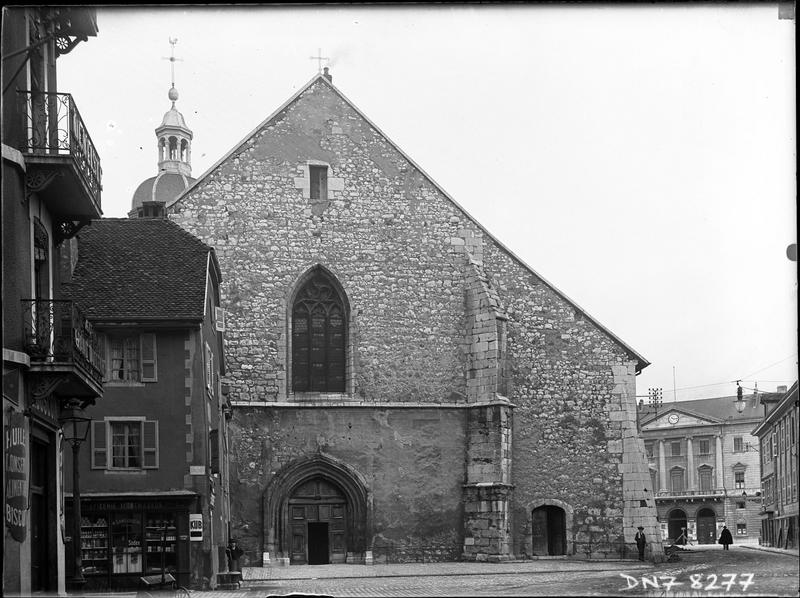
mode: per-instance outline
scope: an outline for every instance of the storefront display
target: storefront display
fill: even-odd
[[[162,500],[144,500],[94,501],[90,499],[82,502],[81,536],[80,541],[83,574],[87,581],[86,590],[121,589],[137,587],[140,577],[147,575],[171,574],[183,584],[188,584],[189,572],[189,549],[188,526],[190,501]]]

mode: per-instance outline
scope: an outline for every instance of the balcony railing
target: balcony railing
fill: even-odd
[[[71,158],[99,211],[102,173],[98,154],[86,128],[71,94],[33,91],[20,91],[25,135],[23,152],[37,156],[62,156]]]
[[[23,314],[23,339],[25,351],[29,354],[32,364],[37,363],[73,363],[85,370],[95,384],[101,384],[104,370],[104,362],[99,351],[98,343],[92,327],[74,303],[68,300],[22,300]]]

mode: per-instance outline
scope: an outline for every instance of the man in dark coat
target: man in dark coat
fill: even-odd
[[[640,562],[645,560],[644,555],[646,543],[645,533],[643,532],[644,528],[640,525],[637,532],[635,536],[635,541],[637,545],[639,557]]]
[[[244,553],[244,551],[239,547],[236,539],[231,539],[228,547],[226,551],[228,559],[228,570],[232,572],[237,571],[241,572],[241,566],[239,560]]]
[[[729,550],[729,545],[733,543],[731,532],[728,530],[727,526],[723,526],[719,539],[719,543],[723,545],[723,550]]]

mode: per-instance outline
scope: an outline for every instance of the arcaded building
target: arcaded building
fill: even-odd
[[[424,558],[434,560],[499,560],[550,555],[617,557],[634,552],[633,537],[639,524],[652,539],[659,535],[643,442],[637,433],[636,376],[649,362],[496,240],[334,86],[326,69],[275,111],[166,208],[169,218],[215,249],[222,270],[221,305],[226,311],[226,380],[233,409],[231,424],[231,533],[244,546],[246,563],[366,563]]]

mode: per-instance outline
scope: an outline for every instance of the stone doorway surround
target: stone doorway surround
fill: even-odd
[[[315,478],[321,478],[338,487],[344,495],[347,505],[345,518],[347,551],[346,562],[350,564],[364,563],[370,559],[368,539],[372,537],[372,497],[364,477],[352,467],[337,458],[320,451],[311,456],[296,459],[277,472],[267,486],[263,495],[263,550],[275,556],[276,563],[288,564],[291,552],[291,534],[289,500],[297,488]]]
[[[561,500],[548,498],[549,499],[540,499],[529,502],[524,507],[526,515],[526,522],[524,527],[521,548],[523,555],[529,557],[533,555],[533,511],[539,507],[552,506],[561,508],[564,512],[564,522],[566,539],[565,544],[565,555],[572,555],[574,551],[574,541],[573,522],[574,510],[571,505]]]

